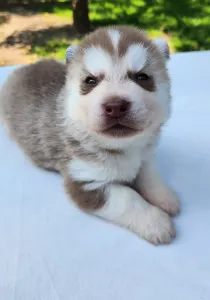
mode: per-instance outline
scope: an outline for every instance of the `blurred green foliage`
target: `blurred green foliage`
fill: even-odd
[[[89,13],[91,22],[94,27],[115,24],[124,24],[134,25],[146,30],[151,37],[163,36],[168,39],[171,48],[173,52],[181,51],[206,50],[210,49],[210,0],[110,0],[106,1],[100,0],[91,0],[89,5],[90,11]],[[62,59],[66,49],[70,42],[78,42],[79,36],[69,36],[60,38],[52,35],[50,39],[46,40],[46,43],[41,45],[37,44],[32,45],[31,49],[32,53],[36,53],[40,56],[55,56]],[[54,14],[62,18],[67,18],[72,21],[72,12],[70,8],[70,1],[66,2],[62,1],[48,3],[50,2],[41,3],[37,0],[35,6],[31,1],[23,6],[24,8],[41,14],[45,13]]]

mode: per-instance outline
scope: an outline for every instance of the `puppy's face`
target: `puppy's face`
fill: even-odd
[[[165,66],[168,53],[167,44],[161,44],[160,42],[158,47],[155,42],[151,41],[140,31],[136,29],[125,27],[106,27],[98,30],[88,36],[74,52],[73,55],[71,49],[67,54],[67,61],[69,61],[67,84],[68,101],[67,106],[68,114],[74,123],[75,121],[80,127],[97,136],[109,139],[125,139],[156,131],[169,118],[170,104],[170,84],[168,74]]]

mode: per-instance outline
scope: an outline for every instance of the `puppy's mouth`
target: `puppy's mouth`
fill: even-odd
[[[138,133],[139,131],[134,126],[126,125],[119,122],[116,123],[109,126],[105,126],[107,127],[103,129],[101,133],[104,135],[112,136],[113,137],[120,138],[132,136]]]

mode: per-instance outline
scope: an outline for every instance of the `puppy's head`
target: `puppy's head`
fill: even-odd
[[[141,31],[131,27],[117,26],[100,28],[86,37],[79,46],[70,47],[67,49],[66,58],[68,66],[67,85],[67,114],[79,127],[98,137],[111,140],[116,139],[128,139],[154,132],[168,119],[170,111],[170,82],[166,67],[166,62],[169,55],[169,50],[166,42],[161,39],[151,40]]]

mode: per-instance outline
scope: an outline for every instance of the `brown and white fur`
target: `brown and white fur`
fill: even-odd
[[[5,83],[0,94],[0,108],[4,122],[10,134],[35,164],[45,169],[60,171],[64,178],[66,191],[77,206],[86,211],[130,230],[152,243],[170,243],[175,235],[175,230],[170,215],[176,215],[180,209],[180,204],[174,192],[164,184],[155,165],[154,154],[162,126],[170,116],[171,97],[170,92],[170,79],[166,67],[169,51],[167,43],[162,40],[149,40],[145,33],[132,27],[120,26],[100,28],[84,38],[80,45],[68,48],[66,54],[66,65],[53,60],[44,60],[15,70]]]

